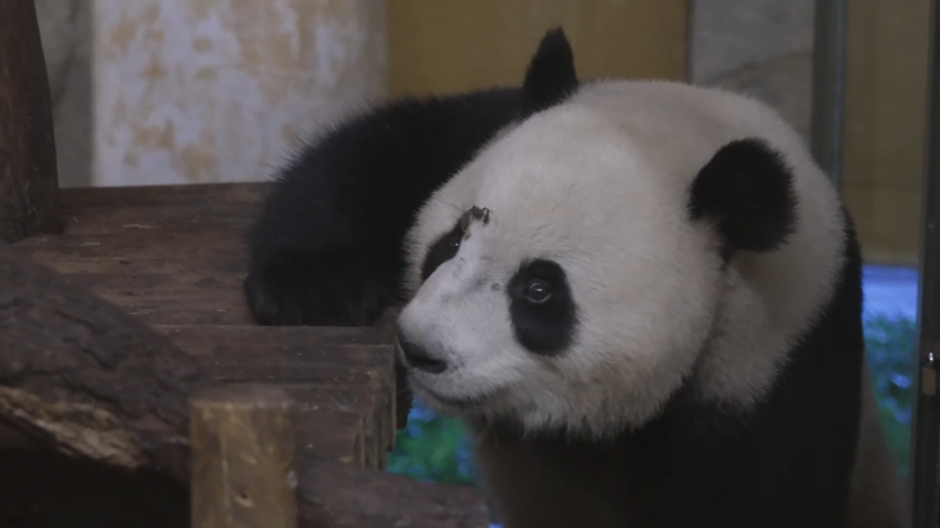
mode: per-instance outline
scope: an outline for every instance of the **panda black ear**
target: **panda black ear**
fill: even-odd
[[[547,32],[541,40],[537,50],[530,61],[523,84],[523,91],[529,100],[534,106],[534,111],[540,111],[562,102],[576,90],[579,84],[576,73],[573,52],[569,42],[562,29],[558,27]]]
[[[791,170],[780,154],[760,139],[750,138],[732,142],[722,147],[700,171],[691,186],[689,208],[693,220],[709,220],[715,223],[724,245],[723,251],[726,258],[732,253],[739,250],[759,252],[770,251],[780,246],[794,230],[796,219],[796,201]]]

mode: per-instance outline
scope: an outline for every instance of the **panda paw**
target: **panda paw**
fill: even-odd
[[[373,325],[395,298],[396,284],[373,267],[366,264],[332,259],[330,263],[312,262],[310,258],[297,261],[289,261],[254,270],[244,279],[243,288],[252,316],[257,324],[269,326],[364,326]]]

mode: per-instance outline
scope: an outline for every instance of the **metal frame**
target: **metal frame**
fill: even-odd
[[[931,4],[930,27],[930,60],[928,74],[927,114],[925,151],[925,171],[922,186],[922,207],[918,326],[919,330],[919,370],[916,382],[916,393],[912,431],[912,464],[913,526],[917,528],[937,528],[938,522],[939,485],[938,452],[940,448],[940,395],[938,391],[937,371],[940,366],[940,8],[935,0]]]
[[[837,187],[841,185],[843,158],[843,126],[846,41],[845,33],[847,6],[847,0],[815,0],[813,62],[811,136],[811,148],[816,161],[833,179]]]
[[[911,482],[913,504],[912,525],[916,528],[940,528],[940,379],[937,374],[940,369],[940,6],[932,0],[930,19],[930,59],[928,75],[925,168],[922,184],[921,237],[919,272],[918,326],[919,330],[918,367],[915,383],[916,395],[913,408]],[[843,163],[843,136],[847,0],[817,0],[814,25],[815,36],[813,66],[811,147],[817,161],[832,178],[837,187],[841,187]]]

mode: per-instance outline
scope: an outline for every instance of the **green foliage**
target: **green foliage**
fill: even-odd
[[[865,322],[865,336],[874,388],[890,449],[906,477],[909,465],[910,447],[911,404],[913,395],[912,378],[915,371],[914,346],[916,335],[915,323],[911,319],[878,315],[867,318]],[[465,429],[459,420],[437,416],[417,401],[410,415],[407,428],[398,432],[396,450],[390,455],[389,470],[415,479],[443,483],[473,484],[475,480],[471,459],[471,453]]]
[[[418,480],[442,483],[471,484],[475,482],[471,460],[471,448],[463,423],[456,419],[437,416],[416,400],[409,415],[407,427],[396,435],[396,450],[389,455],[389,471],[411,477]]]
[[[882,315],[876,315],[865,320],[865,337],[875,395],[887,438],[889,448],[895,457],[903,475],[907,476],[910,462],[911,418],[913,395],[913,380],[916,364],[915,355],[916,325],[913,320],[902,317],[890,317]]]

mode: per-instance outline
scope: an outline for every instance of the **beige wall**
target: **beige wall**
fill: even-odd
[[[683,79],[686,74],[687,6],[685,0],[506,0],[388,0],[390,69],[390,89],[393,94],[441,93],[466,90],[499,84],[514,85],[521,83],[527,61],[546,29],[562,24],[574,48],[577,68],[581,77],[614,76]]]
[[[385,94],[387,76],[385,39],[386,17],[384,0],[94,0],[93,73],[94,185],[144,185],[256,180],[265,176],[289,154],[299,135],[305,135],[315,122],[341,103],[374,98]]]
[[[866,260],[874,263],[915,265],[917,259],[921,205],[920,187],[923,169],[926,84],[928,53],[929,0],[851,0],[849,4],[846,85],[845,158],[843,191],[856,222]]]

